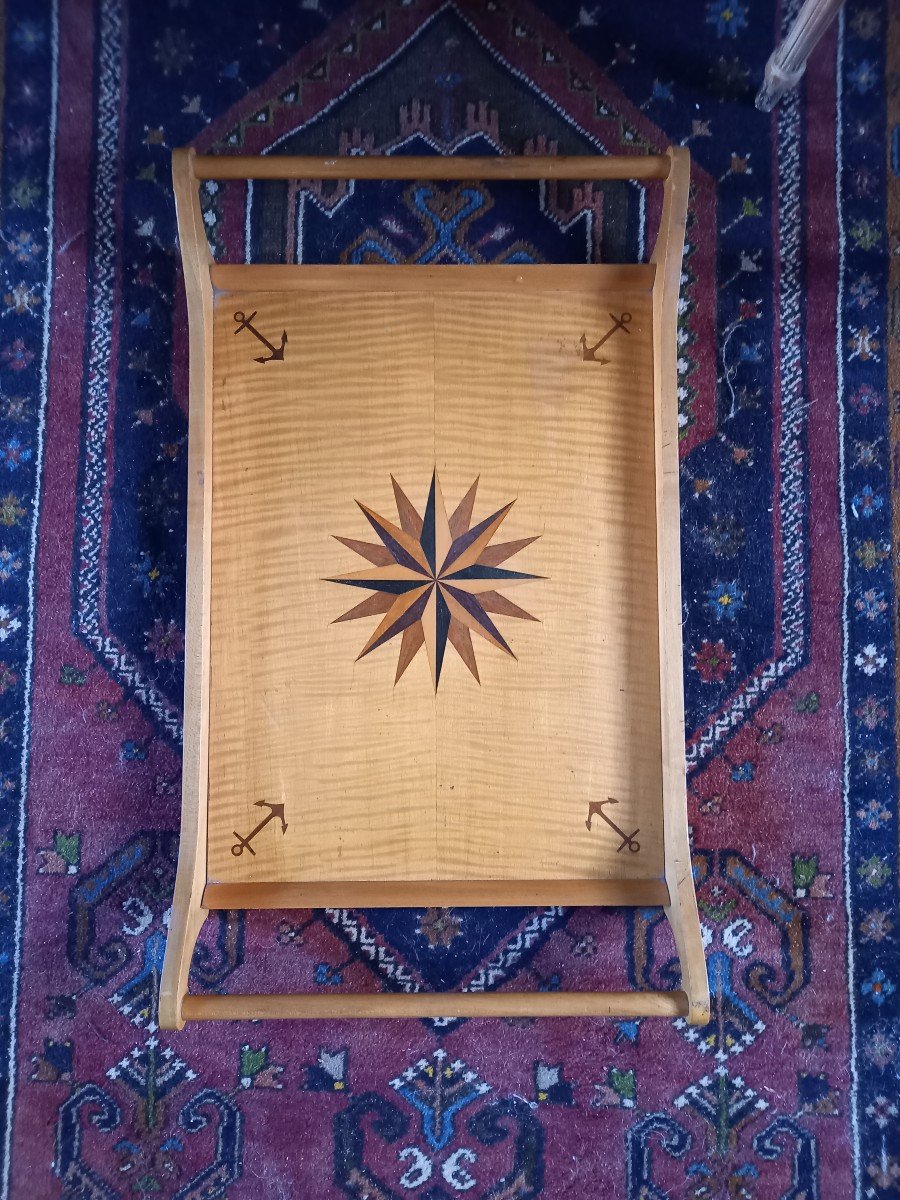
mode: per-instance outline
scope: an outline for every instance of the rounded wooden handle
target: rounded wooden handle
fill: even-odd
[[[376,180],[549,180],[553,179],[586,180],[666,180],[672,164],[668,155],[597,156],[508,156],[486,157],[450,156],[348,156],[326,157],[278,155],[256,156],[229,155],[195,155],[192,159],[192,173],[196,180],[238,180],[245,179],[278,180],[301,179]]]
[[[481,992],[338,994],[275,994],[185,995],[181,1014],[184,1020],[295,1019],[482,1017],[683,1017],[689,1014],[688,998],[683,991],[605,992]]]

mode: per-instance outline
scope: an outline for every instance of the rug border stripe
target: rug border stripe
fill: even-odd
[[[22,960],[27,822],[36,596],[37,542],[42,500],[42,476],[49,381],[49,355],[51,338],[54,252],[56,142],[59,92],[59,1],[52,0],[50,14],[51,47],[50,102],[46,180],[46,266],[44,282],[41,359],[39,375],[39,405],[36,427],[35,468],[31,526],[29,537],[28,610],[23,696],[23,717],[21,741],[18,837],[16,872],[16,906],[7,1055],[8,1081],[3,1150],[2,1195],[8,1197],[11,1174],[12,1140],[18,1065],[17,1033]]]

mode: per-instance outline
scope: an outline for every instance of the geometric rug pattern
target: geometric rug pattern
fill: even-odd
[[[752,106],[767,55],[799,6],[796,0],[688,0],[680,6],[418,0],[134,4],[132,0],[7,1],[0,162],[0,1019],[0,1194],[16,1197],[454,1197],[891,1197],[900,1187],[900,998],[895,674],[900,344],[894,304],[900,270],[900,32],[893,8],[851,0],[811,60],[803,85],[768,116]],[[692,151],[692,180],[678,337],[686,736],[693,859],[714,1009],[706,1028],[652,1019],[231,1023],[159,1032],[156,1001],[177,857],[184,632],[187,334],[170,177],[170,150],[189,143],[202,152],[473,155],[653,153],[674,142]],[[674,987],[678,958],[659,910],[435,909],[217,913],[206,923],[192,968],[194,990],[318,991]],[[208,240],[219,260],[345,263],[615,262],[647,257],[661,213],[658,191],[637,183],[327,183],[203,184],[201,196]]]

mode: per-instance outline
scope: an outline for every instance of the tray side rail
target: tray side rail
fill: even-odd
[[[654,383],[654,407],[661,743],[662,751],[663,820],[665,877],[669,890],[669,903],[664,910],[672,928],[681,966],[682,984],[689,1001],[688,1022],[703,1025],[709,1020],[710,1005],[709,986],[693,877],[687,822],[684,722],[679,485],[679,448],[677,398],[677,333],[679,296],[690,181],[690,156],[686,148],[670,148],[671,169],[665,181],[660,229],[650,261],[657,266],[653,289]]]
[[[197,180],[193,170],[194,150],[178,149],[173,152],[173,181],[189,323],[189,369],[187,534],[185,656],[181,826],[178,865],[159,996],[159,1021],[162,1028],[179,1029],[185,1024],[181,1004],[187,992],[190,967],[197,937],[206,915],[202,902],[207,873],[207,826],[212,482],[212,360],[213,290],[210,274],[212,262],[202,218]]]

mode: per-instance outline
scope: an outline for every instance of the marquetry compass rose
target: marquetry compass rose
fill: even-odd
[[[380,541],[374,544],[340,536],[336,539],[373,565],[365,569],[331,578],[332,582],[371,591],[371,595],[336,619],[340,622],[380,615],[380,621],[357,657],[362,658],[393,639],[401,637],[395,684],[424,644],[436,690],[439,682],[448,641],[476,679],[480,682],[472,640],[473,632],[512,657],[516,657],[492,617],[509,617],[533,621],[537,619],[502,594],[510,586],[543,577],[511,570],[500,566],[536,540],[536,536],[495,544],[492,540],[512,508],[514,501],[473,525],[472,518],[478,482],[477,478],[448,519],[437,472],[433,473],[424,514],[420,515],[392,476],[399,526],[356,501]]]

